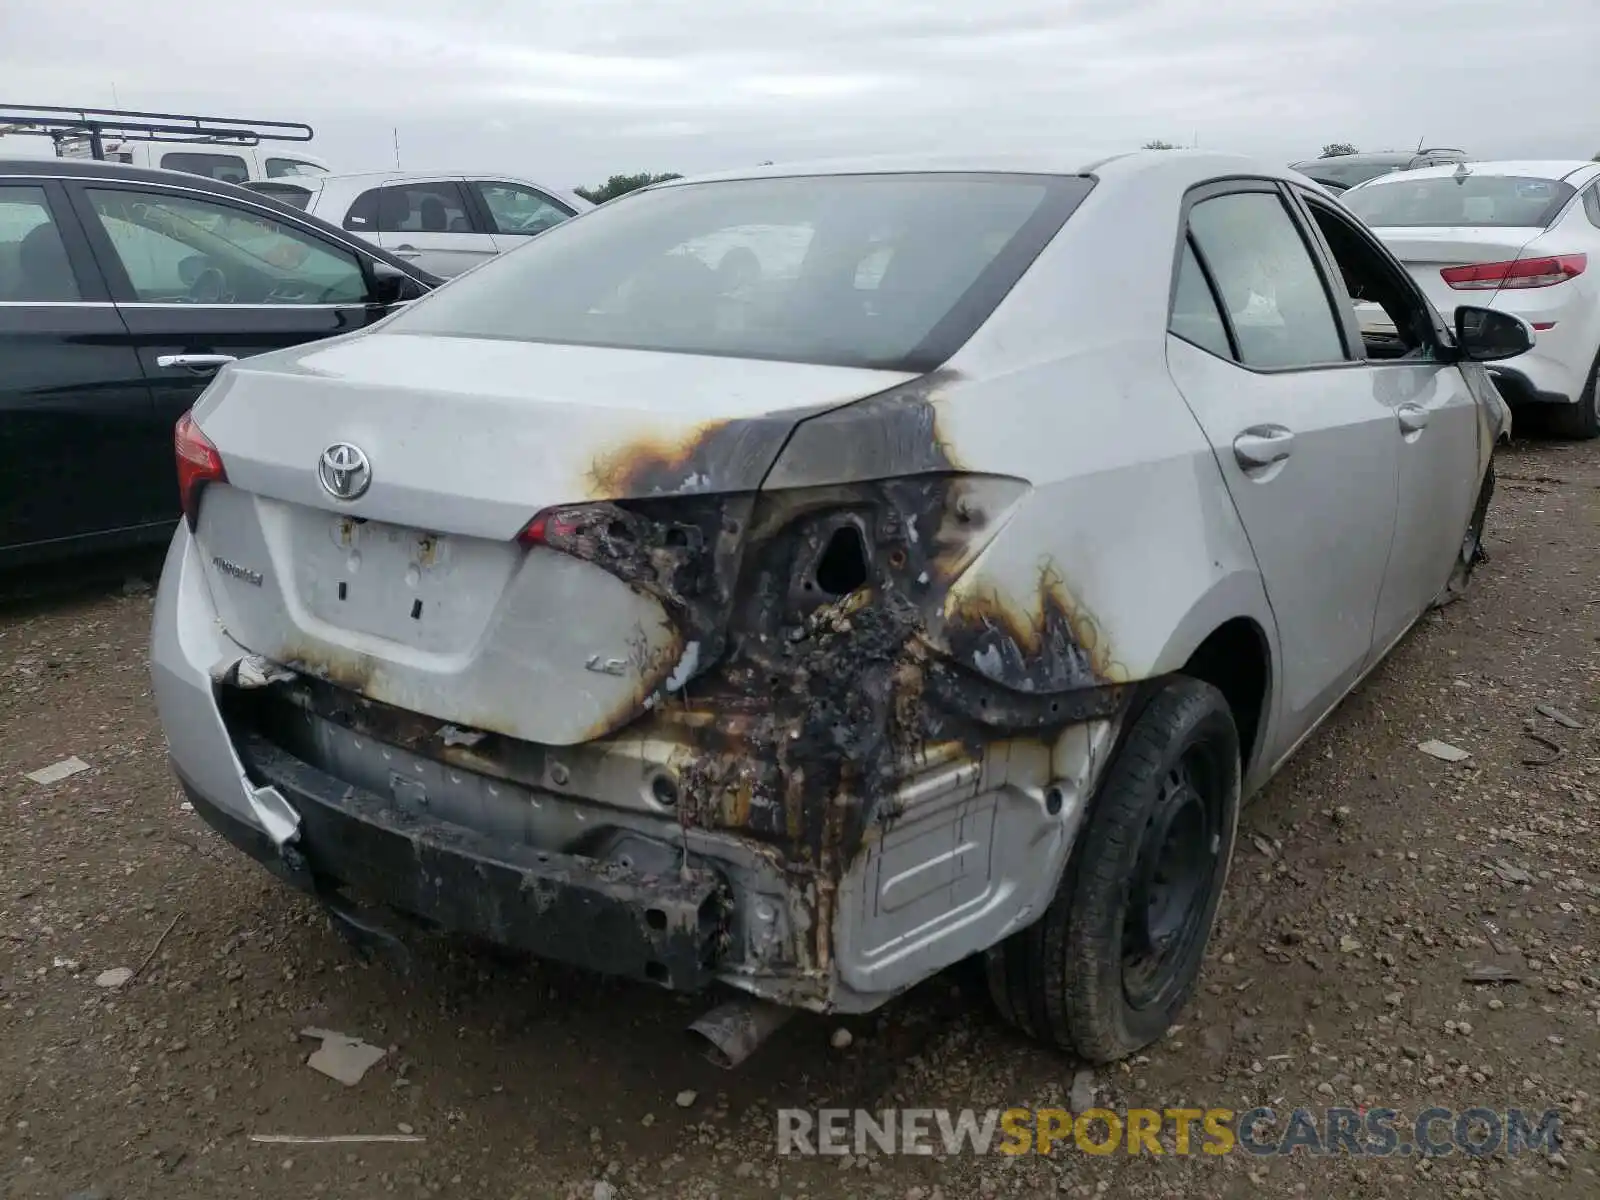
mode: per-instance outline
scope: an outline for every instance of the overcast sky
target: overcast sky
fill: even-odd
[[[1313,155],[1329,140],[1349,140],[1365,150],[1451,144],[1481,157],[1587,157],[1600,151],[1600,106],[1594,102],[1600,31],[1591,0],[852,0],[572,0],[561,5],[533,0],[127,0],[120,6],[85,0],[0,0],[0,100],[16,103],[112,106],[307,121],[317,129],[313,150],[342,171],[394,165],[393,127],[405,169],[494,169],[566,186],[637,170],[694,172],[756,162],[883,152],[1050,149],[1068,156],[1119,151],[1153,138],[1288,159]],[[0,153],[50,153],[48,141],[6,138]]]

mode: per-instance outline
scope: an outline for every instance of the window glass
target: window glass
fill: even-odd
[[[1371,179],[1396,171],[1404,164],[1397,161],[1372,160],[1340,161],[1346,156],[1336,156],[1328,159],[1307,160],[1294,164],[1292,168],[1318,181],[1348,188]]]
[[[1537,177],[1472,174],[1417,178],[1403,173],[1352,192],[1343,198],[1347,207],[1372,227],[1508,227],[1541,228],[1548,224],[1574,194],[1575,189],[1564,181]]]
[[[1233,359],[1233,354],[1225,325],[1213,294],[1190,244],[1186,238],[1174,294],[1170,331],[1185,340],[1222,358]]]
[[[358,232],[369,233],[376,232],[378,228],[378,220],[380,189],[371,189],[360,194],[350,207],[342,223],[345,229]]]
[[[465,233],[474,232],[462,191],[455,182],[445,182],[389,185],[381,189],[378,215],[379,231],[387,233],[438,232]]]
[[[268,157],[264,164],[266,176],[270,178],[305,176],[318,176],[328,174],[327,169],[319,165],[295,159],[276,157]]]
[[[931,370],[981,324],[1093,185],[1081,177],[909,174],[806,176],[675,185],[627,196],[553,229],[515,253],[490,260],[399,319],[396,331],[595,345],[808,362]]]
[[[249,173],[245,160],[237,155],[185,152],[171,152],[163,155],[160,163],[163,168],[207,177],[221,181],[238,184],[248,180]]]
[[[1387,359],[1430,353],[1432,317],[1401,270],[1395,267],[1374,243],[1370,234],[1314,197],[1304,197],[1338,268],[1338,275],[1330,281],[1337,302],[1354,308],[1362,333],[1363,351],[1368,359]]]
[[[62,302],[82,299],[61,238],[50,213],[43,189],[35,186],[0,186],[0,301],[41,302]]]
[[[1190,212],[1190,230],[1210,270],[1235,332],[1241,359],[1247,365],[1268,369],[1302,367],[1341,361],[1346,358],[1336,319],[1317,267],[1300,233],[1278,195],[1262,192],[1243,192],[1216,197],[1195,205]]]
[[[494,232],[504,234],[538,234],[571,217],[572,212],[541,193],[521,185],[499,182],[480,182],[472,185],[476,188],[491,216]]]
[[[252,209],[160,193],[90,189],[90,199],[140,302],[295,304],[363,303],[367,286],[355,254]]]
[[[1591,223],[1600,228],[1600,181],[1589,187],[1583,195],[1583,202],[1586,214]]]
[[[252,181],[248,186],[250,190],[269,196],[281,202],[303,210],[307,209],[312,193],[309,188],[291,183],[274,181]]]

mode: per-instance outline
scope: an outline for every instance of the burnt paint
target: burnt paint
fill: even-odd
[[[765,482],[767,489],[819,486],[961,470],[961,465],[940,433],[936,403],[945,388],[960,379],[960,373],[944,367],[906,384],[800,424]]]
[[[783,449],[791,422],[743,422],[710,426],[684,444],[633,443],[594,465],[590,480],[598,499],[547,513],[547,544],[601,566],[657,600],[699,654],[698,668],[669,693],[660,683],[669,667],[650,663],[627,710],[608,715],[596,738],[621,728],[679,743],[677,818],[687,826],[735,833],[776,860],[809,907],[795,924],[809,932],[797,970],[807,975],[827,968],[837,885],[873,822],[893,820],[897,787],[932,761],[981,760],[991,742],[1033,737],[1047,746],[1067,724],[1115,714],[1127,694],[1110,669],[1110,646],[1049,563],[1042,565],[1031,603],[992,593],[950,595],[997,520],[938,432],[936,397],[947,376],[933,376],[802,423]],[[542,749],[495,735],[470,748],[442,747],[425,721],[383,733],[464,768],[542,783]],[[865,578],[844,596],[818,592],[815,568],[829,537],[848,523],[865,547]],[[380,726],[408,720],[391,711]]]
[[[1039,570],[1036,594],[1037,608],[1026,612],[1006,603],[993,590],[957,596],[943,619],[938,636],[953,660],[1004,686],[1028,694],[1053,694],[1096,685],[1113,677],[1117,669],[1109,660],[1107,642],[1093,618],[1073,599],[1053,565],[1046,563]]]
[[[669,496],[756,492],[799,421],[826,410],[825,406],[703,424],[676,438],[640,437],[595,458],[588,469],[589,498],[600,501]]]
[[[757,492],[668,501],[652,512],[629,500],[577,508],[564,548],[603,566],[660,600],[702,649],[698,674],[679,694],[652,696],[648,730],[692,747],[679,765],[679,820],[690,826],[732,832],[778,851],[800,893],[811,897],[809,969],[827,964],[835,888],[873,821],[893,819],[894,792],[928,758],[956,753],[979,761],[990,742],[1029,736],[1048,743],[1066,724],[1114,714],[1123,701],[1103,635],[1048,562],[1041,566],[1034,596],[950,593],[998,520],[939,432],[937,399],[953,374],[936,374],[801,423]],[[702,482],[748,481],[749,441],[718,425],[693,445],[631,447],[620,456],[630,471],[594,481],[616,495],[651,493]],[[847,595],[830,595],[820,588],[816,569],[830,538],[846,527],[862,540],[866,574]],[[675,522],[703,531],[695,549],[663,550]],[[731,445],[747,465],[719,475],[718,457]]]

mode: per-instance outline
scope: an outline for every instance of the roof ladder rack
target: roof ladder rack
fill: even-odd
[[[203,116],[132,110],[16,105],[0,103],[0,134],[47,136],[54,141],[58,158],[66,141],[88,138],[93,159],[104,160],[106,136],[131,141],[222,144],[245,147],[257,146],[262,140],[298,142],[310,142],[315,134],[310,124],[243,118]]]

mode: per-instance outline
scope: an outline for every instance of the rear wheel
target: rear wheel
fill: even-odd
[[[1217,688],[1183,676],[1166,683],[1141,710],[1102,783],[1057,894],[1040,921],[988,952],[988,979],[1000,1014],[1025,1032],[1097,1063],[1119,1059],[1160,1038],[1189,998],[1199,972],[1231,860],[1238,813],[1241,768],[1239,738],[1229,706]]]
[[[1591,367],[1587,384],[1576,405],[1552,407],[1549,412],[1550,427],[1557,436],[1577,440],[1590,440],[1600,436],[1600,354]]]

